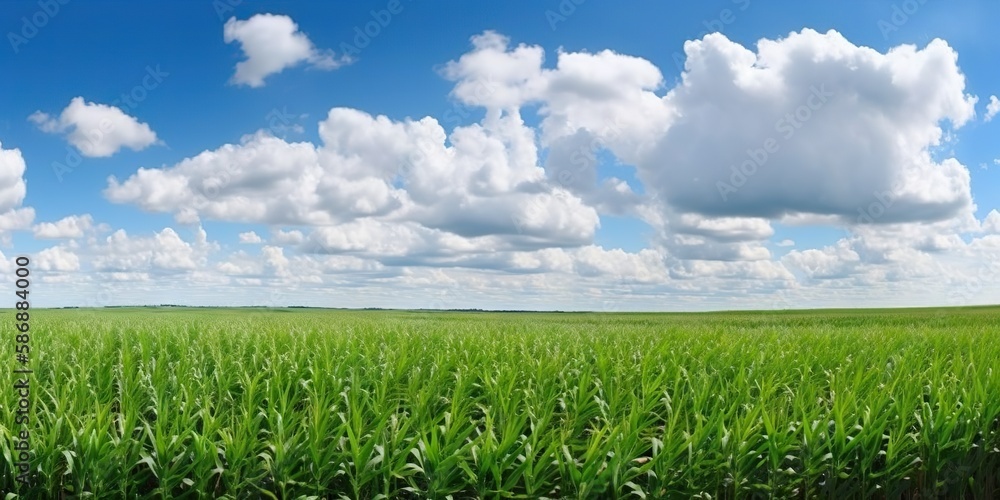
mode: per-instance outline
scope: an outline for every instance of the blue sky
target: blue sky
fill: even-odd
[[[409,0],[361,2],[188,2],[51,0],[7,2],[2,20],[0,107],[0,231],[5,267],[22,253],[35,256],[38,306],[173,303],[624,310],[700,309],[989,303],[1000,299],[990,263],[1000,256],[1000,154],[989,104],[1000,91],[996,38],[989,35],[1000,14],[990,2],[868,2],[849,8],[833,3],[726,1],[645,5],[589,0],[431,3]],[[733,171],[770,137],[776,149],[737,187]],[[782,115],[809,115],[789,137],[776,136]],[[109,125],[94,144],[80,142],[103,119]],[[829,89],[830,103],[808,100],[818,88]],[[872,224],[857,223],[874,208]]]

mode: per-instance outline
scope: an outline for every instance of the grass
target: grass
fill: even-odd
[[[913,497],[996,498],[1000,491],[1000,340],[1000,308],[743,312],[699,314],[463,313],[169,308],[171,309],[32,310],[33,485],[18,490],[14,477],[11,444],[16,400],[11,369],[0,371],[0,384],[7,392],[0,402],[0,491],[18,493],[7,498],[515,498],[788,498]],[[13,368],[13,321],[4,322],[0,356]]]

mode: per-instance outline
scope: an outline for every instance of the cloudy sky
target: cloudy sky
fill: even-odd
[[[15,256],[32,256],[34,306],[152,304],[629,310],[682,310],[946,305],[1000,303],[1000,117],[997,26],[1000,14],[994,2],[884,1],[857,3],[733,0],[633,3],[587,0],[484,2],[291,2],[222,0],[191,2],[33,0],[6,3],[1,17],[5,43],[0,52],[0,264],[11,288]]]

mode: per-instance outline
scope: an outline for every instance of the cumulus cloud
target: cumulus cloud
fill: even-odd
[[[33,207],[25,207],[10,210],[0,213],[0,235],[6,236],[5,232],[29,229],[34,219],[35,213]]]
[[[957,68],[955,51],[938,39],[922,49],[901,45],[884,54],[851,44],[834,30],[823,34],[807,29],[779,40],[760,40],[756,54],[716,33],[685,44],[687,59],[681,83],[666,94],[662,103],[680,115],[659,139],[653,151],[638,162],[640,176],[647,188],[656,189],[674,210],[714,216],[752,216],[774,218],[797,213],[835,216],[851,224],[881,196],[890,199],[880,214],[862,222],[882,223],[950,218],[971,206],[968,169],[951,157],[935,163],[928,151],[942,140],[942,120],[958,128],[972,118],[975,99],[964,93],[965,78]]]
[[[791,268],[803,272],[808,278],[821,279],[844,278],[853,272],[860,258],[857,252],[851,248],[847,240],[841,240],[837,245],[821,249],[793,250],[782,258],[782,262],[786,263]]]
[[[674,262],[670,269],[670,276],[675,279],[686,280],[711,280],[694,286],[690,285],[685,290],[699,294],[708,294],[712,287],[719,287],[724,282],[729,282],[723,286],[731,289],[740,290],[752,289],[758,287],[777,289],[787,287],[795,278],[789,270],[780,263],[766,260],[743,261],[695,260],[683,260]]]
[[[258,244],[264,242],[254,231],[245,232],[239,233],[238,238],[240,243],[245,244]]]
[[[444,67],[443,76],[456,82],[452,95],[464,104],[486,108],[488,114],[495,115],[504,110],[515,110],[527,104],[540,104],[542,144],[548,148],[560,139],[583,133],[577,140],[611,150],[618,157],[630,163],[638,159],[671,121],[674,113],[653,91],[662,88],[664,84],[660,70],[647,60],[606,50],[593,54],[585,52],[559,52],[555,69],[543,69],[544,52],[541,47],[521,44],[511,49],[509,38],[491,31],[472,37],[472,50]],[[579,168],[586,168],[581,158],[588,146],[574,148],[580,153],[566,156]],[[559,165],[551,165],[553,178],[559,177]]]
[[[40,271],[61,272],[68,272],[80,270],[80,261],[78,256],[70,250],[64,247],[58,246],[42,250],[35,256],[34,263]]]
[[[218,245],[207,241],[207,236],[203,229],[198,228],[194,241],[186,241],[173,229],[168,227],[148,237],[144,236],[134,237],[127,234],[125,230],[119,229],[91,248],[90,262],[94,270],[101,272],[120,272],[124,273],[145,272],[173,272],[190,271],[204,267],[209,253],[217,249]]]
[[[298,230],[294,230],[286,231],[278,229],[279,230],[273,231],[272,240],[275,244],[282,245],[297,245],[302,243],[305,238],[303,233]]]
[[[78,216],[76,215],[68,216],[55,222],[45,222],[37,224],[33,229],[33,234],[36,239],[70,239],[83,237],[87,231],[93,227],[93,220],[92,216],[88,214]]]
[[[317,142],[293,142],[260,132],[159,168],[141,168],[124,179],[109,177],[105,198],[173,216],[182,224],[208,219],[271,226],[267,244],[212,261],[201,279],[235,285],[337,286],[376,294],[389,288],[455,290],[450,300],[487,296],[491,286],[551,297],[568,290],[583,303],[598,304],[613,293],[647,306],[668,293],[682,305],[702,307],[709,302],[750,307],[792,290],[811,304],[850,305],[862,288],[896,298],[895,283],[917,283],[938,291],[946,276],[974,276],[976,264],[1000,251],[996,211],[976,221],[968,168],[947,153],[950,137],[974,116],[975,97],[968,96],[953,48],[938,39],[922,47],[905,45],[882,52],[853,44],[833,30],[822,34],[808,29],[746,48],[717,33],[685,44],[687,61],[679,82],[666,84],[658,67],[643,59],[606,50],[592,53],[559,51],[553,66],[545,68],[545,51],[489,31],[472,38],[468,53],[442,66],[441,75],[453,82],[452,99],[485,111],[482,121],[446,129],[435,117],[393,119],[351,108],[334,108],[319,122]],[[180,258],[157,261],[147,237],[118,242],[129,254],[97,250],[94,261],[104,272],[150,276],[165,269],[195,275],[207,258],[203,245],[186,242],[166,230],[153,236]],[[634,253],[593,244],[604,215],[637,217],[653,228],[651,247]],[[823,225],[843,227],[849,236],[823,248],[806,248],[789,239],[773,242],[775,221],[785,226]],[[239,235],[242,243],[265,243],[252,231]],[[538,127],[527,126],[522,111],[536,112]],[[625,175],[607,176],[607,161]],[[132,254],[140,256],[132,272],[126,264]]]
[[[251,87],[261,87],[265,85],[264,78],[305,62],[315,69],[331,70],[350,62],[346,57],[336,58],[332,51],[317,49],[306,35],[300,31],[297,24],[287,15],[257,14],[246,20],[238,20],[234,17],[229,19],[224,26],[224,39],[226,43],[239,42],[246,60],[238,62],[232,79],[233,83],[247,85]]]
[[[490,123],[455,128],[449,137],[435,119],[394,121],[345,108],[334,108],[319,128],[323,144],[293,143],[262,133],[245,137],[240,144],[230,144],[205,152],[167,168],[143,169],[122,182],[111,176],[105,195],[111,202],[135,204],[148,211],[173,213],[180,218],[198,216],[212,219],[280,225],[328,226],[346,224],[362,218],[392,223],[411,222],[430,230],[471,238],[489,235],[504,235],[527,246],[587,244],[599,223],[597,211],[563,188],[547,184],[543,167],[538,166],[538,152],[531,131],[517,115],[503,116]]]
[[[543,68],[544,52],[538,46],[511,46],[508,38],[490,31],[472,38],[472,51],[445,66],[443,74],[456,82],[452,95],[465,104],[486,107],[488,119],[536,103],[541,119],[539,146],[547,151],[545,167],[549,181],[563,186],[602,213],[637,213],[660,230],[672,252],[721,260],[768,258],[767,249],[751,243],[770,237],[769,220],[809,220],[838,225],[877,224],[942,220],[967,214],[973,208],[968,169],[954,158],[934,159],[932,153],[947,140],[943,127],[959,128],[973,117],[976,98],[965,93],[965,78],[956,64],[957,54],[947,43],[938,39],[921,48],[904,44],[883,53],[853,44],[835,31],[822,33],[806,29],[775,40],[760,39],[754,52],[716,33],[685,44],[686,64],[679,83],[668,89],[658,68],[645,60],[605,50],[597,53],[560,52],[554,69]],[[641,195],[620,179],[598,179],[596,152],[609,151],[618,161],[633,166],[646,194]]]
[[[949,293],[960,292],[955,300],[980,303],[996,295],[995,281],[981,280],[983,263],[1000,257],[1000,235],[987,235],[967,243],[953,242],[935,255],[919,249],[921,235],[908,225],[896,225],[895,233],[880,239],[877,232],[845,238],[827,248],[792,251],[784,260],[727,261],[677,258],[651,248],[633,252],[594,246],[493,251],[485,247],[441,251],[430,244],[422,248],[438,253],[421,255],[419,241],[392,246],[392,239],[377,240],[378,230],[355,244],[358,233],[322,233],[331,239],[330,254],[311,253],[302,245],[267,245],[251,251],[240,250],[224,256],[201,229],[186,239],[170,228],[148,235],[129,235],[120,230],[103,240],[90,238],[45,251],[41,278],[59,282],[67,297],[60,304],[77,304],[87,286],[114,280],[116,292],[97,301],[101,304],[128,302],[175,302],[205,304],[319,305],[324,306],[541,308],[615,310],[733,308],[843,306],[866,300],[868,304],[891,305],[903,295],[909,303],[935,303],[927,295],[933,290],[938,302]]]
[[[29,121],[34,122],[43,132],[65,134],[68,141],[85,157],[110,157],[124,147],[139,151],[158,142],[157,137],[148,124],[140,122],[117,107],[85,101],[82,97],[75,97],[57,118],[38,110],[29,117]]]
[[[203,230],[197,229],[193,237],[185,238],[169,227],[151,234],[131,235],[120,229],[103,239],[89,238],[48,249],[37,255],[41,280],[59,283],[66,296],[59,304],[86,305],[77,299],[97,283],[115,282],[115,294],[96,298],[97,306],[121,302],[124,293],[127,304],[144,301],[177,303],[175,287],[187,285],[183,296],[189,299],[210,291],[229,290],[224,294],[213,292],[203,297],[209,303],[219,303],[220,296],[240,297],[238,303],[287,304],[315,304],[319,296],[331,297],[331,291],[342,290],[339,305],[369,306],[373,304],[384,305],[389,290],[409,296],[407,304],[413,307],[467,307],[468,292],[484,293],[495,298],[497,287],[521,290],[527,297],[568,290],[574,278],[586,283],[595,301],[602,296],[596,285],[602,282],[619,283],[622,290],[633,291],[635,287],[663,286],[670,281],[661,255],[652,249],[634,253],[591,246],[574,249],[506,250],[494,251],[486,244],[472,252],[455,248],[437,253],[440,264],[420,260],[415,245],[399,254],[387,238],[378,244],[379,231],[372,233],[367,240],[356,242],[359,233],[338,235],[336,231],[322,234],[330,239],[330,255],[304,252],[305,246],[265,245],[254,251],[241,250],[220,256],[218,244],[210,241]],[[296,290],[291,296],[252,299],[257,290]],[[373,253],[366,252],[364,247],[375,243]],[[377,302],[355,302],[363,297]],[[434,251],[434,245],[428,244],[423,250]],[[479,274],[485,270],[494,276]]]
[[[884,53],[852,44],[835,31],[820,33],[807,29],[778,40],[761,40],[753,52],[717,33],[685,44],[686,67],[678,84],[668,89],[658,68],[643,59],[606,50],[595,53],[560,51],[554,69],[543,68],[544,51],[489,31],[473,37],[470,51],[443,66],[442,76],[455,82],[452,95],[461,102],[486,109],[482,122],[445,130],[435,118],[395,120],[347,108],[333,108],[319,126],[320,144],[293,143],[260,133],[161,169],[141,169],[123,182],[111,177],[105,193],[110,201],[136,204],[146,210],[172,213],[182,222],[211,219],[286,225],[341,227],[341,231],[378,228],[392,234],[450,234],[465,240],[498,235],[527,247],[588,245],[603,213],[639,215],[658,228],[667,249],[686,259],[757,260],[771,256],[761,243],[773,235],[770,220],[809,217],[831,223],[854,225],[943,220],[971,210],[968,169],[952,157],[935,162],[929,151],[943,141],[943,121],[959,128],[973,116],[975,99],[968,94],[952,48],[938,39],[923,48],[904,45]],[[602,149],[636,170],[644,195],[619,178],[599,178],[596,156]],[[539,130],[526,126],[519,112],[528,104],[538,104]]]
[[[996,114],[1000,111],[1000,100],[995,95],[991,95],[988,102],[984,119],[987,122],[991,121]]]
[[[986,232],[992,234],[1000,234],[1000,213],[995,209],[991,210],[985,219],[982,223],[982,229]]]
[[[25,229],[29,227],[34,219],[34,210],[30,207],[21,207],[27,191],[27,187],[23,177],[26,167],[25,162],[20,150],[16,148],[6,150],[0,142],[0,235],[10,231]]]
[[[5,212],[15,208],[21,206],[26,194],[26,184],[23,178],[26,166],[22,155],[19,149],[4,149],[0,142],[0,212]]]
[[[398,271],[386,272],[386,267],[374,260],[350,256],[342,256],[286,255],[286,248],[277,246],[264,246],[256,256],[240,250],[222,258],[216,266],[220,272],[235,279],[251,279],[263,282],[278,279],[284,282],[304,282],[323,283],[321,276],[341,275],[337,279],[342,279],[344,274],[359,279],[366,279],[375,276],[398,276]],[[288,272],[291,268],[297,269],[296,273]]]

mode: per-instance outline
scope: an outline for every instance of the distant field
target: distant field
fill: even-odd
[[[164,309],[31,310],[34,483],[19,498],[78,497],[90,492],[98,498],[471,498],[576,498],[913,497],[997,498],[1000,492],[1000,308],[755,312],[690,314],[470,313],[168,308]],[[0,416],[0,492],[17,491],[11,441],[14,418],[14,327],[3,322]]]

